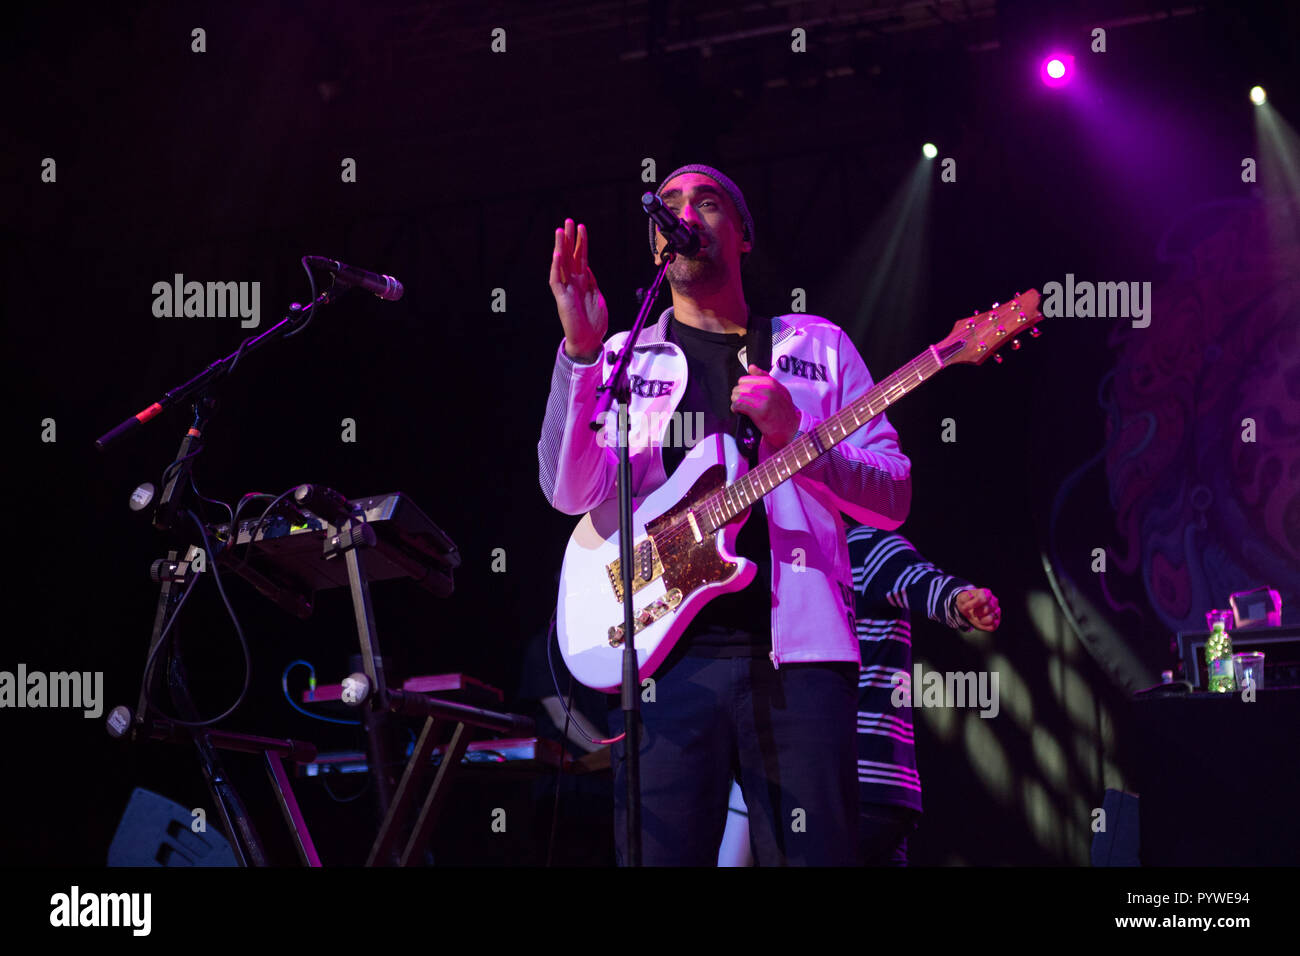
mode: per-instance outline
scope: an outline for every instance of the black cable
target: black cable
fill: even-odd
[[[252,528],[250,532],[250,539],[246,547],[243,559],[235,567],[236,572],[246,566],[251,558],[258,533],[262,530],[275,507],[282,501],[293,494],[302,485],[294,485],[287,491],[275,497],[267,507]],[[237,540],[237,530],[232,530],[232,550]],[[239,504],[242,508],[243,501]]]
[[[198,442],[191,452],[171,462],[164,471],[160,480],[160,489],[165,488],[172,473],[177,470],[186,462],[198,456],[204,449],[204,445]]]
[[[225,376],[229,376],[233,374],[249,343],[255,336],[250,336],[242,340],[233,356],[224,371]]]
[[[551,643],[556,638],[557,608],[552,611],[547,638],[547,655],[553,681],[556,685],[557,695],[564,707],[566,718],[561,734],[559,763],[555,777],[552,821],[547,850],[546,867],[551,868],[558,827],[561,783],[564,764],[567,753],[568,732],[572,717],[571,711],[574,680],[571,672],[567,705],[564,699],[558,692],[558,685],[551,657]]]
[[[552,866],[553,852],[557,836],[560,801],[560,794],[564,763],[567,755],[567,735],[571,718],[566,707],[566,719],[562,734],[560,758],[559,766],[556,773],[552,823],[548,844],[546,867]],[[573,690],[573,680],[571,676],[569,692],[571,701]]]
[[[275,495],[268,493],[247,493],[242,497],[235,507],[232,520],[232,535],[237,535],[237,524],[240,513],[246,504],[258,498],[263,498],[274,499]]]
[[[359,799],[363,796],[370,790],[373,778],[373,774],[368,772],[365,776],[365,785],[355,794],[349,797],[340,797],[334,793],[328,782],[328,775],[322,775],[322,783],[326,792],[332,800],[338,803],[350,803]]]
[[[151,674],[159,652],[164,645],[184,603],[198,582],[198,572],[193,572],[192,583],[187,587],[157,643],[151,651],[147,660],[143,685],[146,708],[155,711],[165,719],[180,726],[193,727],[204,727],[213,725],[226,718],[241,706],[251,686],[251,656],[243,630],[224,590],[215,558],[203,523],[193,511],[186,510],[186,514],[197,524],[203,542],[205,555],[211,556],[211,569],[218,591],[236,630],[244,660],[244,679],[239,695],[233,704],[217,716],[203,720],[188,721],[168,714],[150,700],[149,690]]]
[[[191,488],[196,498],[209,503],[218,505],[226,509],[229,520],[229,524],[233,529],[234,523],[234,513],[228,503],[218,500],[205,497],[199,491],[195,482],[193,473],[191,470],[190,479]]]
[[[553,611],[547,643],[547,661],[556,695],[560,702],[566,714],[566,741],[567,739],[567,728],[572,717],[571,708],[571,702],[567,704],[562,693],[559,688],[558,678],[555,670],[551,648],[552,640],[556,633],[556,621],[557,611]],[[591,737],[578,723],[574,722],[573,727],[585,738],[591,743],[604,746],[612,743],[619,738],[609,739],[600,739]],[[570,698],[572,697],[573,685],[573,676],[570,672]]]
[[[293,486],[273,499],[253,526],[250,532],[250,538],[243,557],[235,566],[236,572],[246,566],[251,558],[258,534],[265,525],[273,510],[280,502],[292,495],[303,485],[301,483]],[[363,508],[355,507],[349,517],[363,524],[368,524],[368,519]],[[245,502],[253,497],[271,497],[267,495],[259,494],[246,496],[235,511],[236,515]],[[232,534],[232,549],[237,539],[237,529]],[[326,520],[317,515],[323,523]]]
[[[303,332],[310,324],[314,316],[318,296],[315,278],[307,261],[307,257],[303,257],[300,262],[307,274],[310,286],[311,296],[309,303],[303,311],[305,317],[299,327],[285,334],[282,338],[287,339]]]
[[[173,625],[190,594],[197,585],[199,578],[197,574],[193,574],[185,590],[180,598],[156,644],[151,650],[147,658],[142,683],[146,712],[150,710],[161,710],[153,705],[150,699],[150,689],[151,675],[158,653],[165,644]]]

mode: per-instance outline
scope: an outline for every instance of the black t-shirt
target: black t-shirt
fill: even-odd
[[[771,562],[770,543],[763,501],[753,505],[736,542],[737,553],[757,563],[757,575],[743,590],[714,598],[698,613],[679,640],[689,653],[708,656],[764,656],[771,650]],[[677,409],[681,414],[702,413],[704,428],[695,435],[706,436],[722,432],[735,437],[739,416],[731,410],[731,392],[747,369],[740,364],[739,353],[745,342],[745,335],[709,332],[683,324],[674,318],[670,327],[670,339],[683,349],[688,367],[686,391]],[[662,449],[666,473],[672,475],[689,450],[679,446]]]

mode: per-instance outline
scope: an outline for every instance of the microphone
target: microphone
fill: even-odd
[[[682,255],[693,256],[700,250],[700,242],[698,234],[693,225],[684,221],[670,210],[659,196],[651,192],[645,192],[641,198],[641,203],[644,211],[656,225],[668,241],[668,248]]]
[[[317,256],[306,256],[307,261],[332,273],[337,283],[349,287],[356,287],[372,293],[382,299],[388,301],[399,301],[405,292],[402,283],[392,276],[377,274],[330,259]]]

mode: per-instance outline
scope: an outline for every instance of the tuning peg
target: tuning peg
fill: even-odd
[[[1021,346],[1020,340],[1018,338],[1014,338],[1011,343],[1012,350],[1018,350]]]
[[[993,357],[996,364],[1001,364],[1003,360],[1003,356],[999,354],[995,354]]]
[[[1037,338],[1041,335],[1041,331],[1038,327],[1034,327],[1030,329],[1030,333],[1031,337]]]

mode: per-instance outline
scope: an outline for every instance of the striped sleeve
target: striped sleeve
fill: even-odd
[[[972,627],[956,609],[956,597],[961,591],[974,588],[970,583],[944,572],[920,555],[902,535],[861,526],[850,531],[849,538],[854,558],[854,585],[866,607],[877,607],[884,604],[909,612],[922,612],[932,620],[959,631],[969,631]]]

